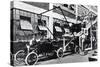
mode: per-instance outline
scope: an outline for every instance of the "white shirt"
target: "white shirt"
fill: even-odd
[[[32,38],[29,43],[31,45],[32,45],[32,41],[34,41],[34,38]]]

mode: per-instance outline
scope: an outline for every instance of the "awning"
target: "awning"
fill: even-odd
[[[69,34],[65,34],[61,36],[65,37],[73,37],[73,35]]]
[[[39,28],[39,30],[46,30],[48,29],[44,26],[38,26]]]
[[[56,26],[55,27],[56,31],[58,32],[62,32],[62,29],[60,27]]]
[[[65,28],[64,27],[65,32],[69,32],[69,29]]]
[[[21,29],[29,30],[33,30],[32,26],[30,22],[26,20],[20,20]]]

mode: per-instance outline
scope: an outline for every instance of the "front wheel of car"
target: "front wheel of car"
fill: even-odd
[[[32,52],[28,54],[25,59],[25,63],[28,65],[32,65],[37,63],[38,59],[38,57],[37,53],[33,52]]]

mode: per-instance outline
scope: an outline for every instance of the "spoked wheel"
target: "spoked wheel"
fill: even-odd
[[[63,57],[63,49],[61,48],[60,47],[57,51],[57,57],[59,58]]]
[[[28,54],[25,59],[25,63],[28,65],[32,65],[37,63],[38,59],[38,57],[37,53],[33,52],[32,52]]]
[[[15,55],[15,61],[21,62],[25,60],[25,54],[24,50],[19,50]]]

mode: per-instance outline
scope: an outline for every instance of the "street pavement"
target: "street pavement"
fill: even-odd
[[[64,63],[68,63],[81,62],[88,62],[88,55],[84,56],[83,56],[76,54],[71,54],[73,55],[66,56],[62,58],[57,59],[59,58],[50,60],[39,62],[37,63],[39,64],[51,64]]]
[[[89,62],[89,57],[93,56],[91,55],[94,54],[94,51],[89,51],[87,55],[83,56],[79,54],[74,54],[68,55],[62,58],[58,59],[59,58],[55,59],[48,60],[46,61],[38,62],[37,65],[40,64],[38,65],[44,64],[42,65],[47,64],[56,64],[61,63],[59,64],[64,63],[70,63],[83,62]],[[65,53],[65,55],[66,55],[66,54]]]
[[[87,55],[83,56],[79,54],[72,54],[68,53],[70,54],[66,53],[65,53],[63,58],[58,58],[60,59],[56,58],[51,59],[49,58],[48,60],[48,58],[40,60],[41,61],[38,61],[36,65],[40,65],[53,64],[57,64],[66,63],[70,63],[83,62],[89,62],[89,57],[93,56],[91,55],[94,54],[94,51],[89,51]],[[19,65],[23,66],[26,64],[24,63],[19,63],[15,65],[21,66]]]

